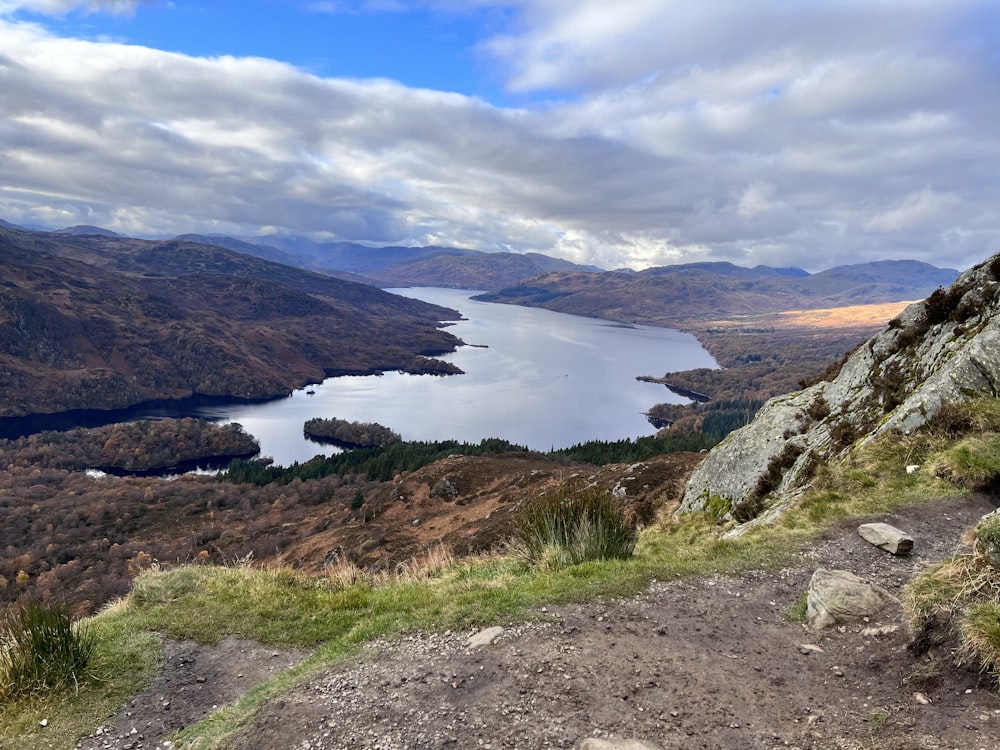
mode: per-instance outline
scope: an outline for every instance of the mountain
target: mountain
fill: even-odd
[[[308,267],[337,271],[344,271],[367,276],[376,271],[398,263],[406,263],[441,255],[453,255],[457,256],[477,253],[477,251],[446,247],[429,246],[425,247],[402,247],[396,246],[374,247],[348,242],[317,242],[301,236],[276,234],[252,238],[254,242],[258,242],[276,247],[297,258]]]
[[[207,235],[192,233],[187,233],[173,237],[175,241],[217,246],[243,254],[262,258],[286,265],[299,267],[301,265],[297,256],[270,245],[253,243],[223,235]]]
[[[316,270],[343,278],[386,286],[431,286],[485,290],[496,290],[516,283],[524,278],[551,271],[600,271],[595,266],[584,266],[538,253],[486,252],[439,246],[411,247],[388,246],[373,247],[347,242],[318,243],[303,237],[288,235],[270,235],[252,238],[248,241],[217,235],[181,235],[174,239],[210,244],[300,267]]]
[[[124,237],[125,236],[104,228],[90,225],[76,225],[56,231],[55,234],[82,236]]]
[[[571,262],[535,253],[522,254],[507,252],[469,253],[458,255],[443,253],[407,261],[400,261],[372,271],[369,276],[387,286],[429,286],[491,290],[500,289],[517,283],[523,279],[545,272],[566,271],[579,271],[582,267]]]
[[[452,350],[459,340],[440,329],[440,321],[458,318],[455,311],[390,294],[374,288],[212,246],[176,241],[159,242],[114,236],[25,232],[0,228],[0,417],[78,409],[120,408],[153,399],[178,398],[196,394],[257,399],[277,396],[330,374],[379,372],[387,370],[440,371],[442,364],[424,358]]]
[[[636,273],[605,272],[601,273],[560,272],[540,274],[494,293],[480,295],[480,300],[543,307],[556,311],[615,320],[661,325],[675,325],[687,321],[717,317],[917,299],[954,280],[959,272],[912,261],[898,261],[845,266],[812,275],[800,269],[779,269],[762,266],[747,268],[728,263],[698,263],[652,268]]]
[[[925,300],[912,305],[825,375],[823,380],[800,391],[771,399],[747,426],[731,434],[697,467],[685,490],[681,511],[698,510],[713,502],[741,520],[773,517],[787,508],[811,479],[811,472],[818,464],[842,457],[854,447],[891,432],[907,435],[932,419],[948,405],[978,397],[995,397],[1000,389],[1000,254],[960,275],[948,289],[937,289]],[[836,269],[837,273],[854,277],[858,271]],[[859,273],[879,273],[869,265]],[[913,267],[918,274],[930,273],[925,268]]]

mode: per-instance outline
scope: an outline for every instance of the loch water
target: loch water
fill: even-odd
[[[636,375],[662,376],[666,372],[718,365],[693,336],[666,328],[620,324],[540,309],[475,301],[475,291],[432,288],[411,288],[388,290],[458,310],[464,319],[448,328],[468,345],[440,358],[460,367],[466,374],[449,376],[411,375],[394,372],[378,376],[339,376],[294,392],[289,397],[264,403],[204,406],[195,410],[196,415],[240,424],[261,442],[261,454],[284,466],[333,450],[303,438],[302,424],[312,416],[383,424],[410,440],[458,440],[472,443],[495,436],[542,451],[567,447],[584,441],[634,438],[656,432],[642,413],[658,402],[684,402],[662,386],[636,381]]]

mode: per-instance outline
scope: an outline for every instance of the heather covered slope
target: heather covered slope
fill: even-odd
[[[78,409],[115,409],[154,399],[186,397],[195,394],[244,398],[268,398],[331,374],[427,369],[426,357],[452,350],[458,341],[439,327],[440,321],[458,317],[453,311],[319,274],[289,267],[220,248],[180,242],[156,242],[108,236],[65,236],[0,229],[0,387],[4,394],[0,417]]]

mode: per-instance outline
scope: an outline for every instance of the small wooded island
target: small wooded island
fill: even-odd
[[[354,422],[333,418],[328,419],[314,418],[305,422],[303,430],[306,437],[317,442],[328,443],[351,448],[383,447],[400,441],[402,436],[390,429],[376,423],[366,423]]]
[[[98,469],[107,473],[126,475],[153,475],[190,469],[200,465],[225,465],[235,458],[249,458],[259,452],[259,443],[238,424],[217,425],[200,418],[168,418],[115,424],[94,428],[78,428],[63,432],[48,431],[12,440],[0,440],[0,456],[9,465],[43,465],[47,467],[75,471]]]

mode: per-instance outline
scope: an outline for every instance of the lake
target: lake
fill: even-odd
[[[637,375],[661,376],[666,372],[718,365],[693,336],[670,329],[615,323],[532,308],[474,301],[475,291],[431,288],[388,289],[388,291],[459,310],[465,319],[448,328],[469,345],[441,358],[461,368],[467,374],[447,377],[390,373],[379,376],[337,377],[292,393],[288,398],[264,403],[201,407],[198,415],[242,425],[261,442],[261,456],[272,456],[279,465],[306,460],[319,453],[329,454],[331,449],[304,439],[302,424],[312,416],[382,424],[401,434],[404,440],[456,440],[475,443],[494,436],[544,452],[588,441],[634,438],[656,432],[642,414],[656,402],[685,402],[660,385],[635,381]]]

